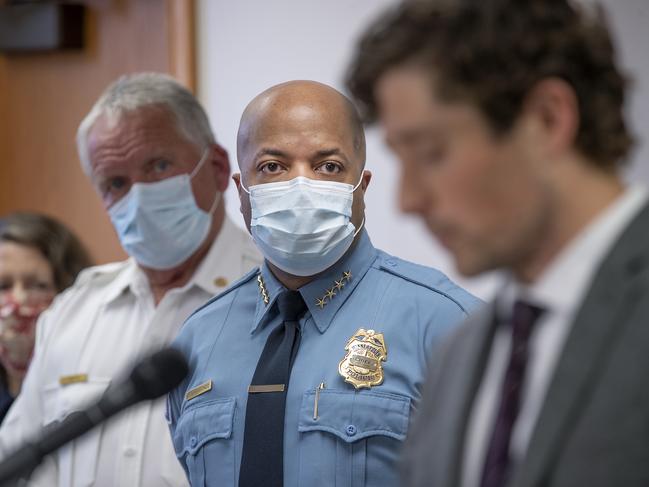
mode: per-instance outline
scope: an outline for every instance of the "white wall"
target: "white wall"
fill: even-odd
[[[198,94],[207,109],[219,140],[230,152],[233,168],[236,169],[236,132],[240,115],[248,102],[259,93],[274,84],[293,79],[312,79],[326,83],[344,91],[343,76],[357,37],[372,18],[394,0],[199,0],[197,4],[198,59]],[[378,129],[369,129],[368,134],[368,150],[367,167],[374,175],[366,196],[367,212],[367,227],[374,244],[386,251],[416,262],[437,267],[481,297],[488,297],[496,285],[492,276],[471,280],[461,279],[454,270],[449,257],[415,219],[399,214],[396,208],[396,181],[398,168],[394,159],[384,146]],[[623,62],[634,69],[636,83],[630,115],[637,132],[646,133],[649,127],[649,61],[646,51],[649,46],[649,31],[646,27],[649,13],[649,0],[604,0],[610,9],[615,30],[620,39]],[[633,158],[637,162],[630,171],[633,177],[649,181],[649,148],[643,143]],[[237,195],[232,184],[226,195],[228,211],[235,221],[242,225]]]
[[[628,172],[628,180],[641,180],[644,184],[649,184],[649,42],[649,0],[604,0],[601,2],[607,9],[622,63],[631,79],[632,90],[628,102],[628,120],[637,139],[637,143]],[[591,0],[588,3],[595,3]]]

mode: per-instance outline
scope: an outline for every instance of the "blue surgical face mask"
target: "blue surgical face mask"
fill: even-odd
[[[250,195],[251,213],[251,233],[257,246],[268,261],[289,274],[299,276],[310,276],[322,272],[337,262],[350,247],[355,237],[362,228],[364,220],[357,230],[351,222],[353,194],[362,181],[362,176],[356,186],[338,182],[314,180],[302,176],[286,181],[254,185],[249,188],[241,187]]]
[[[208,235],[212,221],[212,215],[221,199],[220,194],[216,194],[212,207],[208,213],[197,206],[191,186],[191,180],[208,158],[209,150],[206,150],[192,173],[175,176],[154,183],[135,183],[127,194],[109,209],[109,214],[124,250],[142,266],[155,269],[171,269],[188,259],[200,246]]]

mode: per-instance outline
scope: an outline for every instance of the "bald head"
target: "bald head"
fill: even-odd
[[[365,138],[362,123],[356,109],[349,99],[336,90],[324,84],[312,81],[291,81],[271,87],[254,98],[244,110],[240,123],[237,139],[237,152],[240,168],[244,171],[254,154],[250,154],[250,149],[262,138],[290,131],[301,125],[305,130],[322,131],[323,138],[331,128],[337,128],[334,135],[341,139],[338,142],[344,145],[348,141],[354,153],[349,155],[362,170],[365,162]]]
[[[313,180],[335,182],[354,187],[353,196],[351,222],[358,230],[364,220],[364,196],[371,179],[371,171],[364,170],[365,156],[365,142],[362,125],[354,107],[348,99],[331,87],[313,81],[292,81],[275,86],[258,95],[246,108],[242,116],[237,141],[237,150],[240,172],[232,175],[240,196],[242,216],[250,230],[252,215],[251,197],[248,188],[266,184],[287,182],[299,177]],[[286,189],[282,184],[277,187]]]

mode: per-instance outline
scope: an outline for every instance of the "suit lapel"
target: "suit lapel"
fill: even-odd
[[[598,271],[591,287],[576,317],[553,376],[524,460],[514,472],[510,485],[518,487],[530,487],[544,484],[545,476],[551,469],[553,463],[561,453],[561,445],[579,413],[580,407],[588,400],[589,394],[598,379],[600,368],[622,330],[638,296],[632,292],[634,285],[634,276],[646,267],[649,256],[649,245],[647,231],[649,227],[649,207],[645,207],[623,234]]]
[[[441,441],[435,442],[442,447],[445,458],[442,463],[446,476],[445,481],[439,485],[450,487],[459,486],[464,448],[464,441],[469,417],[477,389],[481,381],[496,326],[495,311],[495,305],[491,304],[486,308],[485,312],[475,314],[467,325],[469,333],[461,337],[462,345],[454,348],[453,370],[446,370],[448,376],[445,380],[447,386],[444,390],[448,401],[444,401],[443,406],[444,411],[437,416],[444,419],[444,423],[441,427]],[[466,380],[458,380],[464,376]]]

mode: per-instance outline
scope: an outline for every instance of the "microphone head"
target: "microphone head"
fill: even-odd
[[[170,347],[163,349],[140,361],[134,368],[131,373],[129,378],[140,400],[154,399],[169,392],[178,385],[187,376],[189,369],[188,364],[183,354],[176,349]]]

